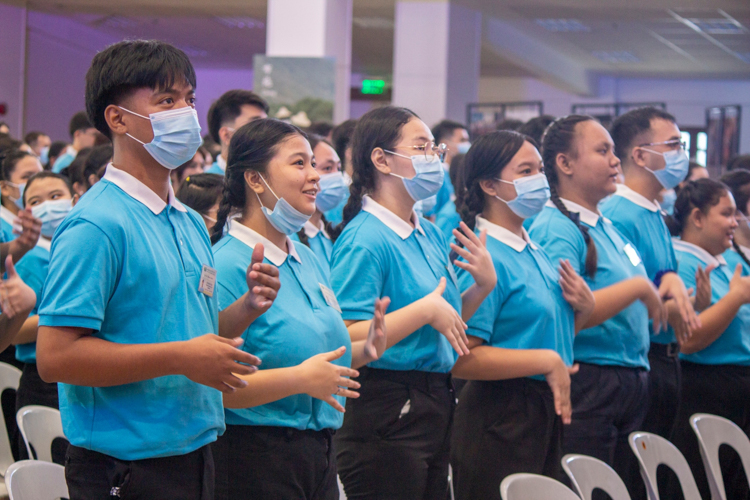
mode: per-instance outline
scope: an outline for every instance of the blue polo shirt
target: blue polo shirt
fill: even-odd
[[[333,248],[333,243],[330,237],[326,231],[322,221],[318,227],[309,221],[304,225],[303,230],[307,239],[307,246],[312,250],[320,264],[324,270],[327,277],[330,277],[330,265]],[[291,237],[295,242],[300,242],[298,234],[294,233]]]
[[[722,254],[725,259],[727,263],[728,268],[734,272],[737,264],[742,264],[742,274],[746,276],[750,275],[750,267],[734,248],[731,247]],[[742,246],[740,246],[740,249],[746,257],[750,259],[750,248]]]
[[[371,320],[374,313],[374,305],[377,298],[390,297],[391,303],[387,312],[393,312],[409,305],[433,292],[442,277],[448,279],[443,297],[460,313],[462,303],[453,266],[449,260],[449,246],[439,229],[428,221],[412,213],[414,227],[380,204],[365,195],[361,212],[351,220],[334,244],[331,272],[331,282],[346,320]],[[374,368],[394,370],[415,370],[444,373],[449,372],[458,357],[447,339],[429,325],[425,325],[387,350],[379,360],[367,365]]]
[[[176,200],[170,187],[168,205],[137,179],[110,164],[102,181],[92,187],[61,224],[53,237],[48,276],[44,286],[39,314],[39,326],[86,328],[93,330],[91,335],[110,342],[133,344],[158,343],[189,340],[207,333],[218,333],[218,301],[198,291],[202,265],[214,267],[209,237],[202,218]],[[72,444],[124,460],[133,460],[186,454],[214,441],[224,429],[224,414],[221,393],[215,389],[193,382],[180,374],[111,387],[86,387],[59,383],[60,407],[65,435]]]
[[[750,304],[744,304],[739,309],[738,313],[721,336],[704,349],[692,354],[680,354],[680,358],[690,362],[708,365],[735,365],[750,366]],[[709,264],[715,264],[719,266],[710,273],[710,281],[712,289],[711,302],[712,307],[729,292],[729,284],[732,278],[736,264],[731,267],[722,255],[712,256],[704,249],[696,245],[679,240],[674,240],[674,246],[679,264],[679,273],[687,287],[696,287],[695,276],[698,266],[705,269]]]
[[[581,223],[586,225],[597,249],[597,272],[593,279],[585,274],[586,244],[579,228],[550,202],[536,218],[531,228],[530,237],[543,247],[554,264],[567,258],[578,274],[584,278],[593,292],[637,276],[648,277],[637,251],[608,219],[568,200],[561,200],[570,212],[579,213]],[[594,364],[649,369],[648,354],[650,345],[647,307],[640,301],[636,300],[616,315],[597,326],[580,331],[574,340],[574,357],[576,361]]]
[[[350,195],[347,190],[345,197],[337,206],[330,210],[324,213],[325,216],[328,221],[335,226],[341,223],[343,219],[343,210],[347,203]]]
[[[13,233],[13,224],[16,217],[10,210],[5,207],[0,205],[0,232],[2,232],[3,242],[9,242],[14,240],[18,236]]]
[[[214,162],[211,167],[204,171],[204,173],[218,174],[224,176],[226,169],[226,161],[219,155]]]
[[[55,173],[59,173],[70,165],[75,159],[77,155],[77,151],[70,145],[62,155],[58,157],[53,165],[52,170]]]
[[[51,242],[44,237],[40,237],[39,241],[35,247],[23,256],[15,266],[17,272],[20,278],[35,292],[37,299],[36,303],[29,316],[34,316],[38,314],[38,310],[42,297],[42,292],[48,271],[50,255]],[[36,342],[32,342],[26,344],[16,345],[16,359],[25,363],[36,363]]]
[[[346,346],[347,354],[332,363],[342,366],[351,367],[351,339],[338,310],[326,300],[322,289],[331,290],[326,271],[311,250],[303,245],[287,240],[289,254],[253,230],[233,220],[227,235],[215,245],[214,250],[218,276],[217,289],[220,308],[226,308],[247,292],[246,274],[255,244],[262,243],[264,247],[264,262],[278,266],[281,284],[277,297],[270,309],[253,322],[242,334],[244,341],[242,349],[258,356],[262,361],[260,369],[272,369],[296,366],[310,357]],[[298,394],[264,405],[246,409],[226,409],[226,423],[234,425],[256,425],[286,427],[305,430],[339,429],[343,421],[343,415],[327,403],[305,394]],[[336,397],[341,404],[345,406],[345,397]]]
[[[449,242],[453,239],[453,230],[459,227],[461,220],[461,218],[457,211],[455,201],[451,199],[437,212],[435,223]]]
[[[641,256],[649,279],[653,281],[660,271],[670,270],[677,271],[677,262],[672,244],[671,236],[665,222],[659,206],[628,187],[620,183],[615,194],[602,204],[601,210],[604,216],[608,217],[616,228],[631,242]],[[650,328],[652,342],[662,344],[677,342],[671,325],[666,332],[662,331],[659,335],[653,335],[653,324]]]
[[[573,345],[575,334],[575,322],[574,311],[564,298],[559,283],[559,274],[544,251],[531,241],[525,231],[523,238],[500,226],[492,223],[478,216],[475,232],[487,231],[487,248],[492,257],[498,280],[496,286],[469,321],[467,334],[481,338],[488,346],[513,349],[549,349],[558,352],[567,366],[573,365]],[[474,284],[471,274],[457,266],[460,290],[464,291]],[[544,380],[544,376],[536,376],[532,378]]]

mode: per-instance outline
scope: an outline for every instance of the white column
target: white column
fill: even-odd
[[[13,137],[22,138],[24,134],[24,111],[26,48],[26,8],[0,4],[0,68],[4,68],[0,73],[0,103],[5,103],[7,107],[6,115],[0,116],[0,120],[8,123]]]
[[[482,18],[480,12],[451,3],[447,0],[415,1],[401,0],[396,3],[395,18],[393,85],[393,104],[410,108],[419,115],[430,127],[446,117],[461,122],[466,122],[466,105],[477,100],[479,84]]]
[[[336,61],[336,96],[334,106],[334,122],[339,123],[349,118],[351,77],[352,0],[268,0],[266,47],[266,55],[282,57],[333,57]]]

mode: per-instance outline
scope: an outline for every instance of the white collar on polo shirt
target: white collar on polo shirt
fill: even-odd
[[[276,266],[281,266],[285,261],[288,255],[291,255],[297,262],[301,263],[301,260],[295,248],[293,240],[287,236],[286,238],[288,253],[277,246],[269,240],[250,228],[240,223],[237,219],[229,221],[229,229],[228,234],[239,240],[251,248],[254,248],[256,244],[261,243],[264,247],[264,256]]]
[[[157,215],[161,213],[167,205],[156,193],[139,180],[130,174],[117,168],[111,162],[107,167],[103,179],[113,183],[119,187],[127,194],[144,205]],[[171,183],[168,188],[168,197],[169,205],[181,212],[187,212],[186,208],[180,201],[176,199]]]
[[[673,238],[673,245],[674,249],[693,255],[701,260],[705,265],[713,264],[717,266],[722,265],[726,266],[727,264],[723,256],[723,255],[712,256],[711,254],[704,249],[696,245],[679,239]]]
[[[645,197],[627,186],[623,184],[618,184],[615,196],[619,196],[628,200],[635,204],[652,212],[660,212],[660,207],[656,201],[650,201]]]
[[[226,172],[227,163],[225,159],[219,154],[216,159],[216,162],[218,166],[222,171]]]
[[[559,198],[569,212],[580,213],[580,221],[592,227],[595,227],[600,217],[607,223],[611,223],[611,221],[599,213],[594,212],[574,202],[561,198]],[[550,207],[557,208],[553,202],[549,200],[546,205]]]
[[[43,236],[40,236],[36,246],[37,246],[44,249],[48,251],[48,252],[51,251],[51,240],[48,239]]]
[[[4,206],[0,206],[0,218],[6,222],[11,225],[13,225],[15,220],[17,216],[10,211],[9,209]]]
[[[319,221],[319,226],[317,227],[311,222],[308,220],[303,227],[305,234],[308,238],[315,238],[321,231],[325,238],[330,240],[331,239],[326,230],[325,231],[325,226],[322,221],[323,220]]]
[[[377,218],[398,235],[403,240],[407,239],[415,229],[424,236],[426,234],[420,224],[419,216],[413,210],[411,215],[414,226],[413,227],[387,208],[374,201],[370,196],[364,195],[362,203],[362,210],[373,215]]]
[[[478,215],[476,218],[476,229],[480,231],[487,230],[487,235],[505,244],[517,252],[522,252],[526,247],[529,243],[532,249],[536,250],[537,246],[531,241],[526,230],[522,228],[523,237],[520,237],[507,229],[491,222]]]

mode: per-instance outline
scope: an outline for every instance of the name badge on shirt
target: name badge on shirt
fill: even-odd
[[[630,261],[633,266],[638,266],[642,261],[640,257],[634,247],[628,242],[623,249]]]
[[[445,267],[448,272],[451,279],[454,285],[458,288],[458,285],[457,276],[454,269],[452,264],[448,263]]]
[[[342,313],[334,292],[323,284],[319,284],[325,300],[328,305],[336,310],[337,312]]]
[[[198,291],[209,297],[213,297],[217,274],[217,270],[206,265],[202,265],[202,272],[200,278]]]

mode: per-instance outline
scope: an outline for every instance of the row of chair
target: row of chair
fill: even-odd
[[[578,495],[561,483],[548,477],[532,474],[514,474],[505,478],[499,487],[503,500],[545,500],[549,499],[570,500],[591,500],[594,489],[601,489],[614,500],[631,500],[626,487],[619,476],[609,465],[592,457],[572,454],[563,457],[562,465]],[[719,449],[722,444],[732,446],[740,456],[746,475],[750,479],[750,439],[736,424],[722,417],[706,414],[694,414],[689,421],[699,441],[701,455],[706,472],[713,500],[727,500],[725,489],[719,462]],[[679,480],[685,500],[702,500],[688,463],[680,451],[669,441],[657,435],[644,432],[635,432],[629,435],[629,443],[639,462],[640,469],[646,488],[649,500],[660,500],[657,482],[657,467],[662,464],[671,468]]]

